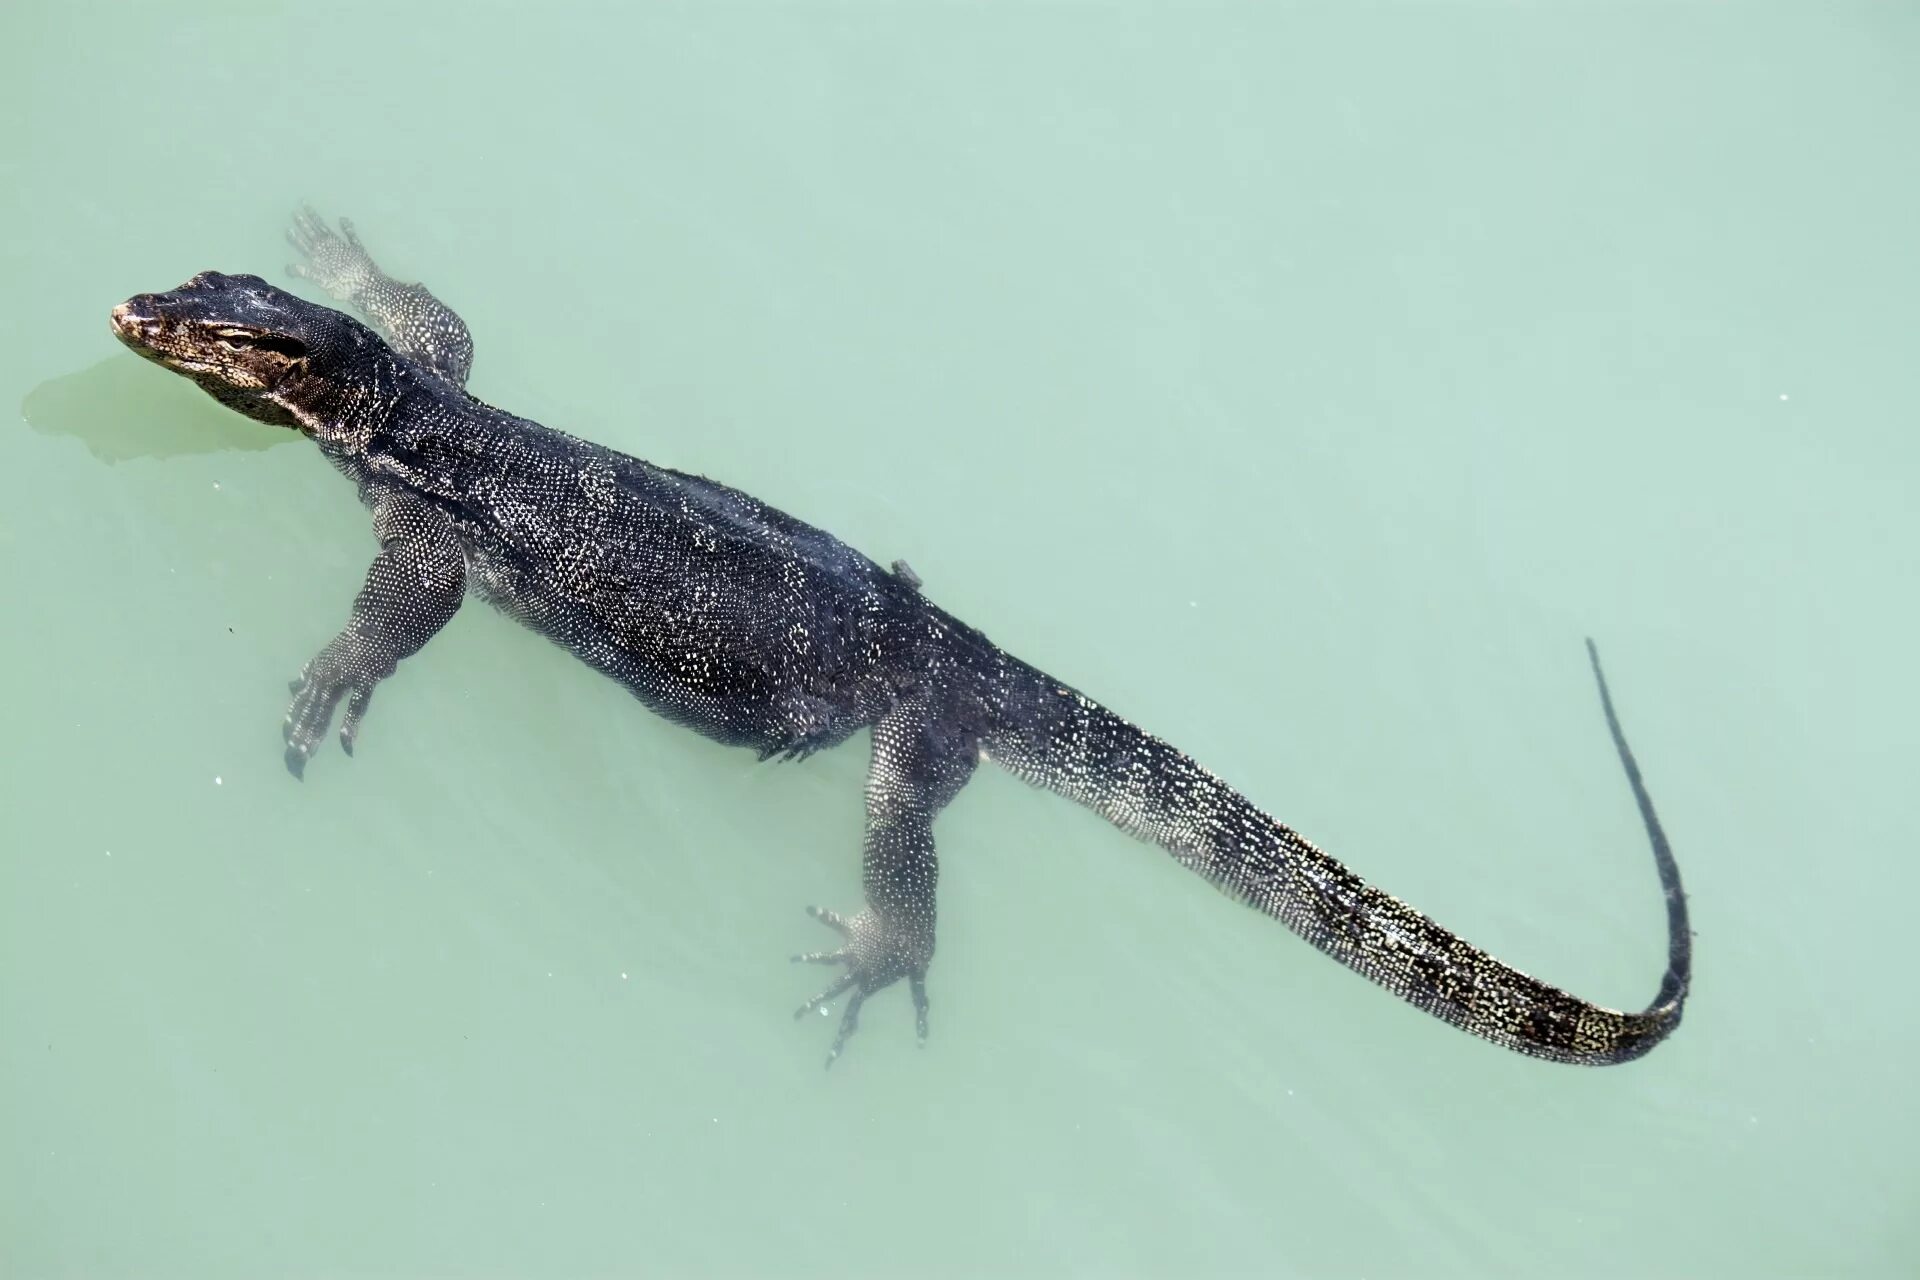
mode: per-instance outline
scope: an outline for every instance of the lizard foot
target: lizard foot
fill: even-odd
[[[377,278],[378,272],[370,256],[360,242],[349,219],[341,218],[338,233],[311,208],[303,206],[297,213],[287,235],[288,242],[306,258],[306,262],[289,265],[287,269],[291,275],[311,281],[337,300],[350,301]]]
[[[346,698],[346,711],[338,736],[343,751],[351,757],[359,727],[377,682],[347,669],[329,653],[324,651],[305,666],[300,677],[288,685],[294,694],[283,723],[286,768],[297,779],[302,779],[306,763],[326,733],[342,698]]]
[[[933,951],[931,931],[891,922],[870,909],[848,918],[827,909],[809,906],[807,913],[840,934],[845,943],[839,949],[792,956],[794,962],[847,965],[846,971],[835,982],[796,1010],[795,1019],[802,1018],[848,990],[853,990],[825,1064],[830,1068],[858,1027],[859,1012],[866,998],[903,977],[908,979],[915,1008],[918,1039],[923,1047],[928,1033],[928,1001],[924,979]]]

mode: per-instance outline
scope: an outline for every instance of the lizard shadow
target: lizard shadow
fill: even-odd
[[[80,371],[46,380],[29,391],[20,405],[23,418],[38,433],[76,438],[99,460],[112,464],[143,458],[166,458],[230,450],[259,450],[298,441],[297,433],[271,431],[230,413],[179,378],[160,378],[139,358],[124,354],[110,357]]]

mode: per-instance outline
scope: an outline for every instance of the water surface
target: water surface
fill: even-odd
[[[1920,29],[1899,5],[844,5],[584,7],[521,17],[465,6],[76,7],[18,0],[0,13],[0,400],[0,600],[0,1273],[26,1277],[1219,1274],[1333,1276],[1910,1275],[1916,1254],[1913,778],[1920,187]],[[931,1044],[917,1052],[904,991],[877,997],[841,1066],[820,1071],[832,1023],[788,1017],[819,976],[784,960],[823,941],[800,907],[857,901],[862,746],[770,767],[672,728],[542,641],[473,606],[380,693],[351,762],[330,747],[296,785],[278,758],[284,683],[340,623],[375,545],[350,489],[301,441],[240,420],[112,343],[108,307],[206,268],[281,276],[285,217],[303,199],[352,216],[382,261],[458,306],[479,341],[473,391],[518,413],[741,486],[923,576],[938,602],[1194,754],[1371,878],[1517,965],[1595,999],[1636,1007],[1655,990],[1664,954],[1657,885],[1585,671],[1581,636],[1596,635],[1694,897],[1697,992],[1675,1039],[1632,1067],[1576,1071],[1500,1053],[1405,1008],[1084,812],[985,774],[947,814]]]

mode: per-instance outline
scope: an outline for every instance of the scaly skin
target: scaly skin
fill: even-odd
[[[285,724],[287,766],[300,777],[338,715],[341,744],[350,754],[375,688],[447,622],[474,593],[621,683],[653,710],[714,739],[769,755],[804,756],[870,729],[862,910],[849,916],[810,907],[843,945],[794,959],[844,966],[844,974],[798,1012],[851,992],[828,1062],[842,1052],[868,995],[906,978],[923,1042],[927,1031],[926,977],[936,940],[935,818],[985,759],[1099,812],[1124,830],[1158,844],[1225,892],[1279,920],[1319,949],[1439,1019],[1522,1053],[1559,1062],[1608,1065],[1641,1056],[1678,1026],[1690,978],[1690,930],[1678,871],[1613,709],[1596,653],[1589,648],[1607,719],[1651,842],[1669,913],[1669,967],[1654,1002],[1637,1013],[1602,1008],[1520,973],[1361,879],[1186,756],[1063,683],[1021,662],[928,600],[905,563],[884,568],[835,538],[735,490],[564,434],[481,403],[463,390],[473,350],[464,323],[422,287],[398,284],[380,272],[346,223],[337,234],[307,211],[289,236],[308,260],[295,271],[359,310],[379,331],[250,277],[204,273],[169,293],[136,296],[113,311],[114,332],[129,346],[254,419],[303,431],[358,488],[381,545],[346,625],[302,671]]]

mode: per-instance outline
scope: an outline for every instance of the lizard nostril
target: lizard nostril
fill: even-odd
[[[143,295],[117,305],[111,312],[111,324],[116,333],[127,334],[136,333],[152,324],[154,318],[142,304],[147,301],[147,296]]]

